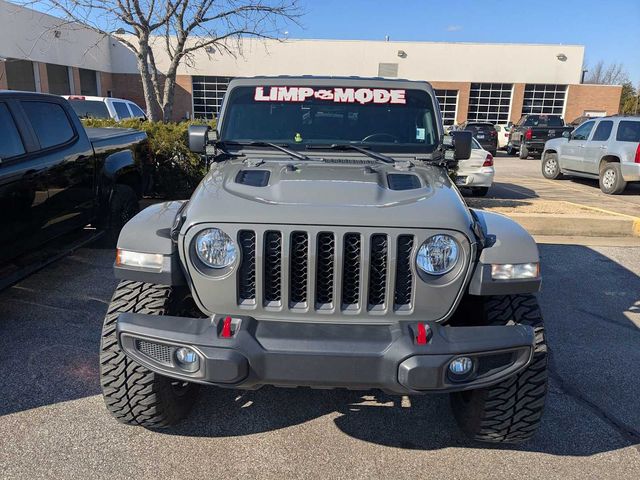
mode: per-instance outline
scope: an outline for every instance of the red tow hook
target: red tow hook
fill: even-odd
[[[220,337],[223,338],[231,338],[232,336],[232,332],[231,328],[232,318],[228,315],[223,321],[223,325]]]
[[[420,344],[423,345],[427,344],[428,341],[427,328],[424,323],[418,323],[417,326],[417,334],[415,338],[416,344]]]

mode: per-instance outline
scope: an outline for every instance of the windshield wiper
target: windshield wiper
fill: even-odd
[[[391,157],[385,155],[378,152],[372,151],[356,145],[348,143],[343,144],[317,145],[307,145],[306,149],[319,149],[342,150],[352,150],[357,151],[365,155],[375,159],[383,162],[393,164],[397,161]]]
[[[290,149],[284,146],[273,143],[267,142],[256,141],[248,142],[224,141],[217,142],[222,145],[241,146],[266,147],[275,149],[287,154],[291,157],[299,160],[303,160],[307,161],[312,159],[305,155]]]

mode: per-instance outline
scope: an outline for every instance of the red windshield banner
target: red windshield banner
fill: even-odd
[[[356,103],[365,104],[369,103],[380,104],[406,104],[406,91],[401,89],[359,88],[339,88],[318,89],[311,87],[298,87],[280,86],[278,87],[256,87],[255,91],[254,100],[262,102],[303,102],[308,99],[314,99],[337,103]]]

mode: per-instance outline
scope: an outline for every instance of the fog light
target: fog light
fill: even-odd
[[[473,369],[474,362],[471,358],[467,357],[458,357],[450,362],[449,367],[450,373],[457,377],[462,377],[468,375]]]
[[[197,370],[199,367],[199,357],[197,353],[193,350],[189,348],[185,347],[181,347],[175,351],[175,356],[178,366],[184,370],[192,372]]]

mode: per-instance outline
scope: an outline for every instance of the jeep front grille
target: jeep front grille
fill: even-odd
[[[367,233],[344,231],[309,231],[293,230],[281,231],[271,229],[263,231],[243,230],[238,231],[238,241],[241,252],[241,261],[238,271],[238,304],[295,311],[339,311],[357,313],[374,312],[385,313],[411,310],[413,304],[414,284],[412,261],[412,252],[414,245],[414,235],[402,233]]]

